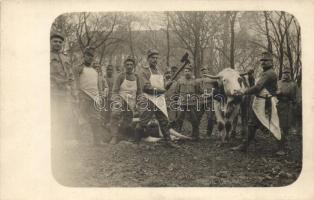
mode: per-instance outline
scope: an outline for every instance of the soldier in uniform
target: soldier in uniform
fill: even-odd
[[[77,136],[75,132],[75,119],[73,107],[73,102],[77,102],[77,96],[75,92],[75,79],[73,71],[68,57],[64,54],[61,51],[63,47],[64,39],[62,32],[57,30],[51,32],[50,41],[51,46],[50,59],[50,78],[51,84],[52,124],[53,141],[60,142],[64,140],[65,138],[69,139],[70,138],[75,140]]]
[[[135,60],[131,57],[127,57],[124,62],[125,72],[119,74],[116,79],[114,85],[112,92],[112,102],[113,102],[111,118],[111,133],[113,137],[110,143],[115,144],[119,142],[123,137],[123,133],[130,133],[130,125],[132,122],[136,107],[136,100],[138,96],[142,93],[141,90],[140,79],[138,75],[134,73],[135,69]],[[127,136],[132,137],[132,134]]]
[[[280,126],[282,133],[282,138],[280,142],[280,151],[276,153],[283,156],[284,154],[285,137],[289,132],[289,130],[292,122],[291,117],[292,119],[292,113],[293,107],[296,103],[296,86],[295,82],[291,80],[291,75],[290,77],[291,72],[289,68],[284,68],[282,73],[282,79],[278,81],[278,87],[277,96],[278,100],[277,107],[279,119]]]
[[[272,97],[276,96],[277,86],[277,76],[274,70],[273,69],[273,63],[272,56],[269,52],[266,52],[262,53],[262,58],[260,59],[262,68],[263,68],[263,71],[260,76],[259,79],[254,86],[250,87],[244,91],[244,95],[256,95],[254,96],[261,98],[265,98],[263,97],[259,97],[260,92],[264,89],[266,89],[270,95],[269,98],[266,98],[265,103],[265,108],[267,109],[267,105],[271,106],[270,101]],[[236,147],[232,148],[234,150],[246,151],[248,147],[251,142],[255,137],[255,134],[258,128],[263,126],[258,119],[255,113],[251,107],[252,107],[250,104],[249,109],[249,115],[248,130],[247,134],[244,138],[243,136],[243,140],[242,144]]]
[[[167,90],[165,93],[166,102],[168,110],[168,115],[170,123],[174,126],[175,126],[177,116],[177,112],[176,110],[171,108],[171,103],[173,99],[175,94],[176,86],[177,82],[175,80],[171,81],[172,74],[171,70],[167,70],[165,73],[165,85],[171,85]]]
[[[93,134],[93,141],[95,146],[101,145],[107,138],[105,138],[105,131],[102,125],[101,115],[100,112],[103,108],[102,100],[108,96],[108,86],[103,83],[105,83],[101,72],[100,65],[93,64],[95,49],[91,47],[87,47],[84,51],[84,61],[81,65],[77,66],[76,71],[78,78],[79,99],[80,109],[80,113],[82,117],[90,126],[92,130]]]
[[[114,69],[112,65],[110,63],[106,68],[106,75],[105,73],[104,79],[106,83],[108,86],[108,95],[106,99],[105,98],[106,104],[105,102],[105,107],[102,112],[102,116],[104,119],[104,124],[107,129],[110,125],[110,119],[111,111],[110,107],[111,101],[112,92],[114,81],[114,75],[113,73]]]
[[[158,121],[163,136],[167,144],[171,147],[176,147],[176,145],[172,143],[170,136],[170,126],[168,118],[167,108],[164,95],[166,91],[165,89],[164,78],[158,69],[157,65],[158,61],[159,52],[156,50],[150,49],[147,54],[147,60],[150,66],[145,66],[140,70],[139,75],[141,79],[143,95],[139,98],[139,102],[138,106],[140,114],[140,122],[137,124],[136,131],[138,138],[139,138],[145,135],[145,130],[148,123],[153,117],[154,115]]]
[[[178,70],[178,67],[176,65],[172,65],[174,66],[171,66],[171,77],[173,77]]]
[[[199,107],[200,109],[198,113],[198,121],[202,121],[201,120],[205,112],[207,116],[207,131],[206,129],[207,136],[211,136],[213,129],[214,123],[213,116],[214,118],[214,113],[212,107],[212,101],[213,89],[214,91],[216,84],[215,86],[216,81],[211,79],[210,78],[205,76],[205,74],[208,74],[208,68],[204,67],[203,67],[199,70],[201,70],[201,77],[196,80],[199,86],[201,94]]]
[[[198,85],[195,80],[192,76],[192,69],[190,66],[186,66],[184,70],[184,77],[180,78],[177,82],[176,87],[176,94],[178,97],[178,105],[180,105],[180,109],[178,113],[177,122],[178,126],[178,130],[180,133],[185,117],[185,116],[189,116],[189,119],[192,126],[192,132],[191,136],[194,140],[198,140],[199,138],[199,123],[197,115],[196,104],[197,104],[198,96],[196,96],[200,93]]]

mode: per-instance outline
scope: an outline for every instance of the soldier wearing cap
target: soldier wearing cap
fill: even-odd
[[[61,138],[70,138],[76,140],[75,132],[74,115],[73,104],[77,99],[75,94],[75,90],[74,83],[75,79],[71,64],[68,56],[62,53],[63,44],[65,39],[64,36],[60,30],[51,31],[50,40],[51,49],[50,54],[50,73],[52,105],[52,126],[54,135],[53,139],[64,140]]]
[[[171,77],[173,77],[178,70],[178,67],[176,65],[172,65],[174,66],[171,66]]]
[[[166,70],[166,72],[164,74],[164,78],[165,82],[167,82],[171,80],[172,74],[171,76],[171,71],[170,70]]]
[[[207,131],[206,129],[207,136],[211,136],[213,129],[214,124],[214,120],[213,119],[214,115],[212,107],[212,99],[211,97],[216,86],[216,81],[211,79],[210,78],[205,76],[205,74],[208,74],[208,68],[206,67],[201,67],[200,72],[201,70],[201,77],[196,80],[196,81],[199,86],[201,95],[199,99],[200,106],[200,110],[198,113],[198,121],[200,122],[205,112],[207,116]]]
[[[292,122],[292,113],[293,107],[296,103],[296,94],[297,88],[295,83],[291,78],[291,72],[289,68],[284,68],[282,72],[282,79],[278,81],[278,89],[276,93],[277,95],[278,100],[277,107],[279,119],[280,127],[282,131],[282,137],[280,145],[281,152],[279,153],[284,154],[285,137],[289,132],[290,127]]]
[[[100,65],[93,63],[95,50],[93,47],[86,47],[84,51],[84,60],[82,64],[76,67],[76,71],[78,79],[77,86],[79,94],[79,100],[81,115],[85,122],[91,127],[93,134],[93,141],[96,146],[100,145],[107,140],[109,139],[105,137],[105,131],[102,125],[103,124],[100,111],[104,108],[103,101],[108,95],[108,87],[105,81],[101,72]]]
[[[177,146],[173,144],[170,137],[170,127],[168,117],[165,95],[166,90],[165,89],[164,77],[159,70],[157,65],[159,56],[159,52],[153,49],[149,49],[147,53],[147,60],[149,65],[141,68],[139,72],[139,75],[141,79],[143,95],[141,97],[139,103],[140,121],[136,128],[137,135],[140,139],[145,133],[146,126],[151,119],[152,119],[154,115],[159,123],[162,134],[165,139],[170,147],[173,147]]]
[[[271,98],[276,97],[277,85],[277,76],[273,68],[273,61],[271,53],[267,52],[263,52],[260,60],[263,71],[260,76],[258,80],[254,86],[250,87],[244,91],[244,95],[255,95],[255,98],[260,98],[265,99],[265,113],[271,113],[271,107],[272,103]],[[246,151],[251,141],[255,138],[255,134],[258,128],[263,128],[263,126],[257,117],[253,109],[249,109],[248,135],[244,136],[242,144],[232,149],[237,150]],[[270,94],[265,97],[259,94],[263,91],[266,91]],[[281,152],[280,141],[278,141],[279,150],[275,153],[279,155]]]
[[[108,95],[106,99],[105,108],[102,112],[102,115],[104,119],[104,124],[107,128],[110,124],[110,115],[111,111],[110,107],[111,101],[112,92],[114,81],[114,69],[113,65],[109,64],[106,68],[106,72],[103,78],[104,78],[105,82],[108,86]]]
[[[172,76],[172,71],[168,69],[165,73],[165,86],[170,85],[170,86],[165,93],[166,102],[168,110],[168,115],[170,123],[173,125],[176,123],[177,115],[177,111],[173,109],[171,109],[171,101],[174,95],[175,95],[176,85],[177,84],[176,80],[171,80]]]
[[[181,131],[185,116],[189,116],[190,123],[192,124],[192,132],[191,136],[194,140],[198,140],[199,138],[199,123],[197,115],[197,108],[198,96],[197,96],[200,92],[199,86],[195,80],[192,75],[192,69],[189,65],[184,68],[184,76],[177,81],[175,94],[178,96],[178,105],[180,105],[180,109],[178,113],[177,121],[178,127],[178,131]]]
[[[110,144],[115,144],[124,138],[130,137],[135,140],[134,135],[130,135],[131,125],[133,117],[136,112],[136,102],[137,98],[142,92],[139,76],[135,72],[136,63],[134,57],[128,56],[124,62],[124,68],[125,68],[124,72],[120,73],[115,80],[112,92],[112,100],[111,98],[112,103],[111,110],[112,110],[111,117],[111,127],[110,125],[112,137]]]

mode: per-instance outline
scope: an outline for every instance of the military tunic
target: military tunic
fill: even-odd
[[[180,111],[178,111],[178,116],[177,121],[178,127],[178,131],[181,131],[182,126],[186,115],[189,116],[189,119],[192,125],[192,136],[197,137],[199,136],[199,128],[198,130],[199,123],[197,115],[197,110],[198,96],[200,92],[199,86],[195,80],[196,79],[187,79],[183,77],[178,80],[176,87],[176,95],[178,95],[178,102],[180,106]]]
[[[50,57],[50,70],[51,92],[51,105],[53,142],[56,138],[59,141],[66,139],[76,139],[77,135],[75,134],[77,126],[77,119],[75,113],[75,102],[76,98],[75,93],[75,79],[74,75],[69,59],[66,55],[61,53],[51,52]]]
[[[214,117],[213,107],[212,109],[213,104],[211,95],[213,95],[216,81],[211,79],[207,77],[203,77],[196,80],[199,85],[201,96],[199,97],[200,105],[200,109],[198,112],[198,120],[200,124],[200,122],[205,112],[207,116],[207,134],[210,135],[211,135],[213,129],[214,123],[213,125],[214,121],[213,119]]]
[[[172,123],[173,124],[176,120],[177,116],[177,112],[176,110],[171,108],[172,103],[174,102],[176,86],[177,85],[177,81],[173,81],[172,85],[170,87],[166,92],[165,94],[166,102],[168,110],[168,114],[170,123]],[[167,82],[165,82],[166,84],[167,86]]]
[[[102,116],[104,120],[104,125],[108,125],[109,122],[110,124],[110,120],[111,116],[110,118],[111,112],[110,105],[111,103],[112,91],[114,83],[114,78],[113,76],[111,77],[104,77],[104,81],[105,79],[107,86],[108,84],[108,97],[106,99],[105,107],[101,114],[102,114]]]
[[[270,94],[274,96],[276,95],[277,87],[277,76],[275,72],[272,68],[270,68],[268,69],[263,71],[259,79],[254,86],[250,87],[245,93],[248,95],[258,95],[261,90],[265,88]],[[249,112],[249,118],[248,123],[249,121],[249,126],[255,126],[255,127],[260,125],[258,120],[252,108],[252,105],[250,105],[248,109],[249,109],[248,114]]]

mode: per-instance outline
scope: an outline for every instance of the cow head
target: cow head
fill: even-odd
[[[218,83],[218,86],[223,88],[225,94],[228,98],[231,97],[235,97],[239,92],[243,92],[245,87],[245,81],[242,77],[239,72],[235,70],[230,68],[227,68],[223,70],[215,76],[209,75],[205,75],[208,77],[214,79],[216,79]]]

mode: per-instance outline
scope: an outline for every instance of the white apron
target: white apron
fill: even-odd
[[[83,91],[96,102],[98,102],[99,98],[98,83],[98,74],[95,69],[94,69],[91,67],[84,67],[82,73],[81,73],[79,82],[80,84],[80,89]]]
[[[144,96],[152,102],[158,108],[162,111],[167,118],[168,119],[167,107],[166,105],[165,94],[160,95],[158,96],[145,93],[144,92]],[[162,89],[164,89],[164,80],[163,75],[159,74],[153,74],[149,68],[151,76],[150,75],[150,80],[149,80],[152,86],[152,87]]]
[[[134,81],[130,81],[125,78],[120,87],[119,95],[125,100],[128,105],[128,109],[129,108],[133,111],[134,111],[136,102],[137,83],[136,78]]]
[[[281,132],[279,124],[279,119],[276,106],[278,101],[278,100],[275,96],[271,97],[271,108],[272,106],[271,120],[268,119],[270,118],[266,115],[265,110],[265,104],[266,100],[263,98],[258,97],[254,96],[253,101],[252,108],[258,119],[266,128],[270,130],[270,132],[274,135],[276,139],[281,140]],[[259,96],[266,97],[266,95],[271,96],[269,92],[264,88],[259,94]]]

